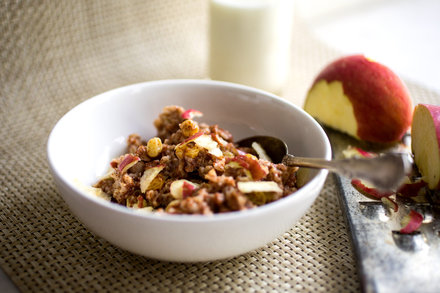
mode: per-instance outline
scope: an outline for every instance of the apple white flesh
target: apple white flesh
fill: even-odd
[[[339,130],[359,139],[357,132],[357,123],[352,104],[348,97],[344,93],[343,86],[340,81],[334,81],[329,83],[325,80],[320,80],[315,84],[313,88],[309,91],[305,106],[305,110],[314,117],[317,117],[320,121],[333,128]]]
[[[203,134],[194,139],[195,144],[201,147],[206,149],[210,154],[216,157],[221,157],[224,155],[218,146],[218,143],[212,139],[210,135]]]
[[[240,191],[244,193],[261,192],[276,192],[281,193],[283,192],[276,182],[270,181],[249,181],[245,182],[239,182],[237,183],[237,187]]]
[[[440,106],[437,106],[425,104],[420,104],[415,107],[411,130],[411,146],[414,156],[414,160],[421,174],[424,181],[427,182],[429,189],[438,189],[440,186]]]

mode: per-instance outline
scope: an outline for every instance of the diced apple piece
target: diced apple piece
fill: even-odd
[[[183,157],[187,152],[187,144],[194,141],[197,138],[205,134],[202,133],[204,132],[199,132],[189,137],[175,147],[175,151],[176,155],[179,159],[182,159]],[[190,151],[189,152],[191,153],[190,156],[193,157],[197,156],[198,152],[198,149]]]
[[[149,190],[150,185],[159,173],[163,170],[165,166],[163,165],[159,165],[157,166],[151,167],[145,170],[140,180],[140,189],[142,193],[144,193],[148,190]]]
[[[261,192],[273,192],[282,193],[283,191],[278,185],[276,182],[270,181],[248,181],[246,182],[239,182],[237,183],[237,187],[240,191],[244,193]]]
[[[212,139],[210,135],[203,134],[194,139],[194,142],[199,146],[205,149],[212,155],[216,157],[221,157],[224,155],[218,146],[218,143]]]
[[[197,110],[193,109],[189,109],[182,113],[181,117],[184,119],[192,119],[196,117],[202,117],[203,115],[203,113]]]
[[[429,189],[440,189],[440,106],[424,104],[420,104],[415,107],[411,130],[411,146],[414,156],[414,160],[423,178],[423,180],[427,182]]]
[[[272,162],[271,158],[269,157],[264,149],[259,143],[255,142],[253,142],[251,146],[255,151],[260,159],[267,160],[265,161]]]
[[[419,213],[413,210],[410,210],[410,213],[403,218],[401,222],[402,228],[400,232],[405,234],[409,234],[417,230],[421,225],[423,221],[423,216]]]
[[[183,141],[183,142],[177,145],[175,150],[176,154],[179,158],[183,158],[183,156],[186,152],[186,147],[189,142],[194,142],[197,146],[207,150],[209,154],[210,154],[216,157],[221,157],[224,155],[218,146],[218,143],[212,139],[210,135],[204,134],[203,132],[199,132]]]
[[[126,172],[140,160],[140,158],[136,156],[130,155],[132,154],[127,154],[123,159],[119,165],[118,164],[118,169],[121,173],[125,173]]]
[[[267,168],[267,167],[261,165],[256,157],[253,156],[249,154],[244,154],[246,155],[237,155],[236,157],[232,158],[227,158],[226,162],[232,162],[230,161],[237,162],[241,166],[246,169],[250,171],[253,180],[257,181],[262,179],[266,177],[269,172]]]
[[[190,181],[184,179],[180,179],[180,180],[173,181],[170,186],[170,192],[173,197],[177,199],[183,199],[187,197],[192,195],[193,191],[199,187],[199,185]]]
[[[354,55],[340,58],[324,68],[316,78],[308,92],[304,106],[305,111],[324,124],[335,129],[346,133],[358,139],[378,143],[389,143],[399,141],[409,128],[411,122],[413,106],[409,93],[404,83],[395,73],[385,66],[361,55]]]

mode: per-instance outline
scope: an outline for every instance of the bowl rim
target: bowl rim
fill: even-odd
[[[181,214],[177,215],[171,214],[139,211],[125,207],[89,194],[72,181],[65,178],[57,169],[54,161],[51,156],[54,138],[56,131],[64,120],[68,119],[73,113],[90,104],[102,102],[112,96],[119,91],[125,91],[140,86],[165,85],[167,84],[180,85],[213,86],[224,87],[260,94],[283,104],[287,107],[293,107],[303,115],[305,115],[321,134],[323,138],[325,146],[325,159],[331,159],[332,153],[331,145],[325,132],[321,126],[315,119],[302,109],[289,101],[269,92],[249,86],[223,81],[199,79],[163,79],[136,83],[114,88],[91,97],[79,103],[64,114],[56,123],[52,129],[48,137],[46,149],[46,154],[49,167],[53,177],[59,180],[78,196],[80,196],[84,199],[92,202],[112,212],[128,216],[156,221],[177,222],[213,222],[234,220],[238,218],[249,217],[253,217],[274,210],[290,201],[295,200],[297,194],[307,196],[305,193],[310,193],[315,185],[322,185],[326,179],[329,170],[322,169],[318,171],[314,178],[301,187],[293,193],[273,202],[252,209],[209,215],[191,215]],[[64,198],[58,188],[58,193]]]

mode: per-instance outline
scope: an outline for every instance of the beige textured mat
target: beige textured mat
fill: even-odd
[[[56,190],[46,163],[46,143],[50,130],[61,116],[78,103],[96,94],[120,86],[148,80],[171,78],[207,78],[207,2],[203,0],[185,1],[172,0],[128,1],[10,1],[0,3],[0,55],[2,66],[0,73],[0,222],[0,266],[22,292],[65,291],[210,291],[325,291],[338,292],[359,290],[359,279],[350,240],[340,207],[334,179],[330,176],[322,193],[311,209],[295,227],[265,247],[233,259],[209,263],[185,264],[159,262],[126,252],[93,235],[72,215]],[[307,89],[317,71],[337,54],[315,41],[301,25],[297,24],[295,30],[291,78],[284,97],[300,105]],[[438,99],[434,94],[411,84],[410,89],[416,100],[422,97],[426,102]]]

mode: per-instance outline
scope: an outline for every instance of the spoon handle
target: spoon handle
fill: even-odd
[[[387,190],[395,190],[402,182],[405,175],[409,173],[411,169],[409,159],[407,154],[399,153],[389,153],[373,158],[357,158],[334,160],[331,161],[322,159],[298,157],[288,154],[283,159],[283,164],[290,166],[296,166],[323,169],[328,169],[328,170],[339,174],[349,178],[353,178],[364,179],[380,189]]]

